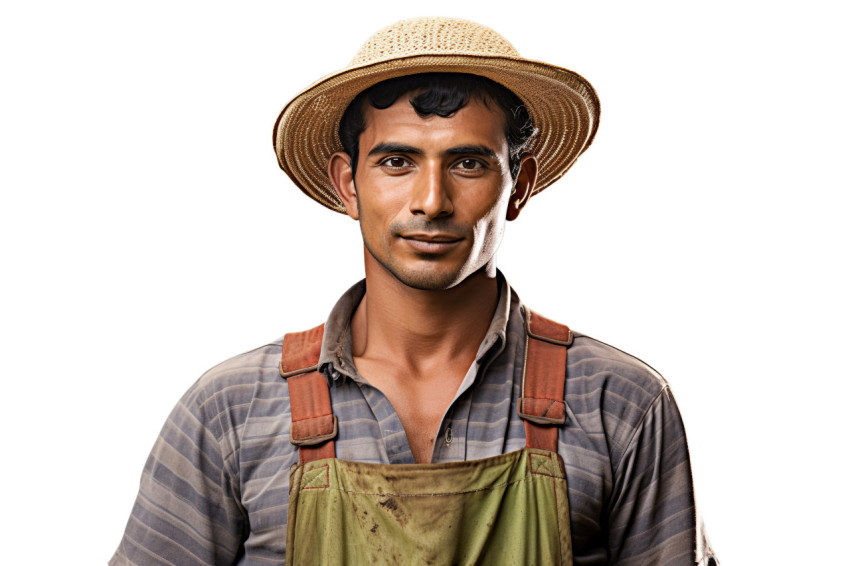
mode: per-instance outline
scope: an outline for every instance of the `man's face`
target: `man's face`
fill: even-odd
[[[419,289],[435,290],[453,288],[479,269],[495,269],[494,255],[502,237],[513,184],[508,165],[508,147],[504,132],[504,118],[500,110],[489,108],[475,98],[449,118],[436,116],[420,117],[402,95],[396,103],[385,109],[376,109],[367,104],[364,110],[366,127],[359,140],[360,157],[355,180],[357,210],[349,213],[359,220],[366,249],[379,264],[406,285]]]

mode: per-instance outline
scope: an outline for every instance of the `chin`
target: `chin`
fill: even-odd
[[[420,290],[428,290],[432,291],[441,290],[446,290],[456,286],[463,280],[460,273],[452,272],[424,270],[418,271],[402,271],[389,268],[389,270],[395,278],[407,286]]]

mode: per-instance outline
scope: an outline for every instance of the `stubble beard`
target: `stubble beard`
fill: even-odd
[[[414,289],[430,291],[447,290],[457,285],[462,279],[463,269],[456,271],[420,270],[404,269],[394,263],[390,258],[384,259],[373,250],[367,239],[364,237],[364,245],[367,251],[379,265],[403,284]]]

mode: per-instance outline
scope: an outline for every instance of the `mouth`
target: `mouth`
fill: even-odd
[[[450,250],[464,239],[453,234],[435,233],[411,233],[409,234],[401,234],[399,237],[404,240],[407,244],[417,252],[423,254],[437,254],[444,253]]]
[[[449,243],[459,241],[463,238],[452,234],[438,233],[411,233],[409,234],[401,234],[400,237],[407,240],[412,240],[424,242]]]

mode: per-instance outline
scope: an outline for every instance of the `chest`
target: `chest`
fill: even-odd
[[[464,379],[470,371],[469,364],[446,364],[433,368],[427,375],[415,374],[400,367],[390,367],[365,360],[357,360],[357,367],[368,383],[362,388],[372,388],[385,398],[397,416],[405,435],[414,459],[418,463],[431,462],[436,442],[444,426],[444,421]]]
[[[245,543],[246,563],[284,551],[289,487],[289,470],[298,460],[298,449],[289,442],[289,414],[284,410],[277,418],[253,417],[250,410],[241,432],[241,445],[234,455],[240,481],[240,499],[252,529]],[[525,445],[525,429],[516,409],[521,372],[517,372],[517,379],[491,379],[492,374],[479,376],[480,380],[460,394],[450,406],[441,424],[433,450],[433,462],[446,462],[486,458],[519,450]],[[333,409],[339,420],[339,436],[336,442],[336,454],[339,459],[375,463],[414,463],[414,458],[400,418],[386,396],[380,390],[345,380],[330,386]],[[584,423],[563,428],[558,451],[564,460],[569,491],[571,523],[578,557],[602,548],[602,542],[595,539],[603,522],[605,487],[611,480],[603,481],[611,464],[598,454],[595,440],[600,430],[599,422]],[[254,402],[260,404],[271,402],[267,394]],[[446,442],[446,431],[452,429],[451,442]]]

